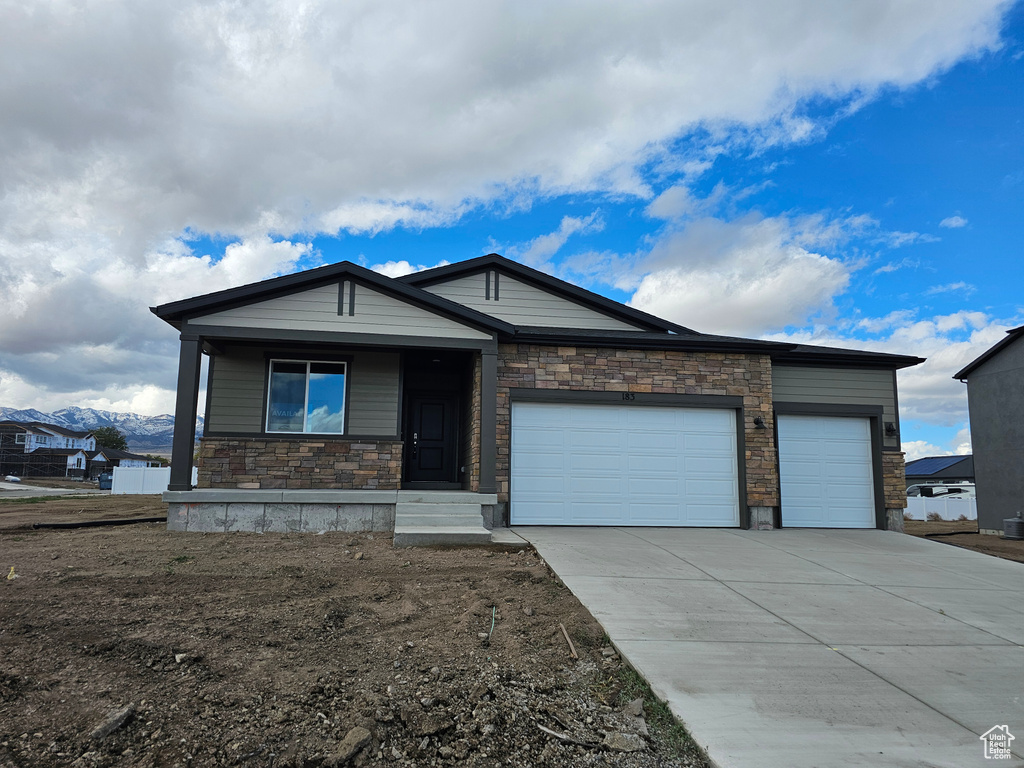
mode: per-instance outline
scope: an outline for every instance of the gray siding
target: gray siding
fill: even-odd
[[[399,354],[393,353],[357,352],[352,363],[348,395],[350,399],[349,408],[349,433],[355,435],[370,435],[393,436],[398,434],[399,394]]]
[[[208,383],[209,393],[209,403],[206,418],[206,430],[210,432],[249,433],[258,433],[262,431],[265,364],[265,359],[262,350],[243,348],[229,348],[225,354],[216,356],[213,361],[211,379]]]
[[[264,395],[266,368],[265,350],[256,348],[230,347],[215,358],[210,389],[209,411],[206,415],[206,430],[212,434],[225,433],[258,434],[262,432],[265,408]],[[351,356],[352,360],[347,388],[348,408],[348,433],[354,435],[393,436],[398,434],[399,390],[399,353],[330,350],[331,354]],[[283,349],[274,351],[275,356],[292,359],[302,359],[302,355]]]
[[[881,406],[883,411],[883,422],[893,422],[899,428],[893,371],[884,369],[832,368],[821,367],[773,366],[773,401],[785,402]],[[897,450],[900,444],[899,435],[893,437],[883,437],[883,447]]]
[[[980,530],[1003,532],[1003,519],[1015,516],[1018,510],[1024,508],[1024,339],[1019,339],[1006,347],[970,374],[967,385],[972,445],[977,493],[979,526]]]
[[[191,323],[203,325],[217,325],[234,327],[367,333],[455,338],[486,339],[491,335],[358,284],[355,289],[354,315],[348,315],[348,288],[344,288],[345,314],[339,314],[339,285],[333,284],[234,308],[191,319]]]
[[[502,274],[499,278],[498,301],[494,300],[493,285],[490,299],[486,298],[485,273],[480,273],[424,287],[427,291],[513,324],[527,326],[614,330],[644,330],[639,327],[609,316],[590,308]]]

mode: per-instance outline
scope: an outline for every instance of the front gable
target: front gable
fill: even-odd
[[[324,331],[344,333],[368,333],[401,336],[424,336],[472,339],[488,339],[492,335],[374,289],[353,280],[343,280],[336,283],[323,285],[191,318],[189,323],[194,325],[308,331]]]
[[[670,333],[684,335],[696,335],[693,330],[646,313],[495,254],[423,271],[397,278],[402,282],[519,328],[551,328],[593,331]]]
[[[423,287],[429,292],[518,326],[568,328],[625,331],[641,331],[648,330],[636,324],[627,322],[518,279],[499,269],[490,269]]]

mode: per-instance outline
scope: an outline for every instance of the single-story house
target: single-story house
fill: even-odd
[[[916,357],[705,334],[648,314],[493,254],[393,279],[345,262],[156,307],[151,311],[180,331],[180,352],[169,502],[169,527],[190,530],[394,529],[396,544],[431,540],[428,531],[448,530],[444,541],[478,541],[494,525],[720,526],[745,528],[842,527],[901,529],[906,493],[897,404],[896,370],[923,362]],[[204,429],[198,453],[198,488],[190,484],[203,354],[209,356]]]
[[[974,483],[974,463],[972,454],[961,455],[925,457],[907,462],[905,468],[907,488],[916,484],[929,483]]]
[[[38,448],[26,456],[23,472],[23,476],[52,477],[62,476],[76,478],[85,478],[89,460],[89,452],[82,449],[68,448]]]
[[[1007,330],[1007,335],[987,351],[954,375],[955,380],[966,381],[977,497],[979,529],[981,533],[1002,534],[1004,519],[1014,517],[1024,506],[1024,326]]]
[[[89,476],[94,479],[101,474],[112,472],[114,467],[141,467],[160,466],[160,462],[138,454],[108,447],[101,447],[95,451],[90,453],[89,460]]]

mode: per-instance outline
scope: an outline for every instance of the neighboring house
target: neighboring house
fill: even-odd
[[[89,453],[95,449],[95,438],[91,433],[71,430],[54,425],[37,422],[18,422],[0,420],[0,474],[10,474],[22,477],[37,477],[60,476],[81,477],[85,475]]]
[[[160,467],[160,461],[152,460],[145,456],[107,447],[101,447],[89,455],[89,476],[94,479],[101,474],[111,472],[114,467]]]
[[[905,469],[907,487],[917,484],[922,484],[974,482],[974,463],[972,455],[926,457],[907,462]]]
[[[1015,516],[1024,506],[1024,326],[1008,330],[1006,337],[953,376],[967,383],[967,389],[978,508],[979,529],[982,533],[999,534],[1003,532],[1003,520]]]
[[[495,255],[392,279],[347,262],[155,307],[154,313],[181,331],[168,525],[195,530],[395,529],[395,544],[416,541],[411,532],[451,522],[451,531],[482,533],[481,514],[486,525],[600,525],[901,528],[906,499],[897,407],[896,370],[923,362],[915,357],[704,334],[642,312]],[[210,357],[196,491],[190,483],[202,354]]]
[[[40,448],[55,449],[79,449],[88,451],[96,449],[96,441],[92,433],[72,430],[54,425],[37,422],[0,421],[0,447],[31,453]]]

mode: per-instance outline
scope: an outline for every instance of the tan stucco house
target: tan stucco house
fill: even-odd
[[[154,313],[181,331],[181,339],[171,483],[167,496],[170,528],[186,530],[394,530],[397,543],[486,540],[495,525],[558,525],[901,528],[905,496],[895,370],[923,362],[915,357],[704,334],[642,312],[493,254],[393,279],[345,262],[156,307]],[[210,356],[204,432],[200,440],[197,489],[190,484],[203,354]]]

